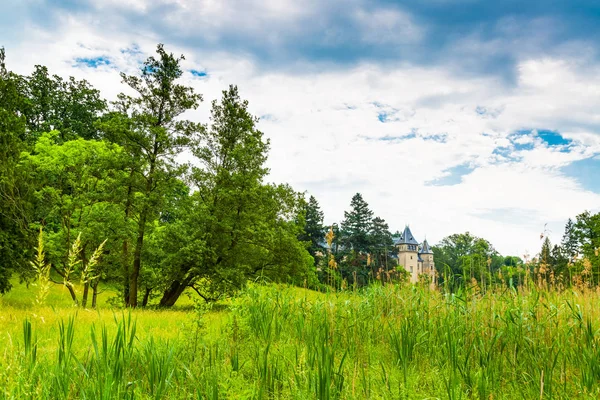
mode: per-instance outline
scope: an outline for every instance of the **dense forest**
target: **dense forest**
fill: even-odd
[[[284,282],[316,289],[353,287],[406,280],[405,272],[394,260],[393,235],[384,219],[376,216],[359,193],[353,197],[341,223],[325,226],[318,200],[285,184],[268,183],[267,159],[269,146],[235,84],[223,91],[221,99],[212,102],[210,122],[202,123],[184,119],[184,112],[200,107],[204,97],[180,82],[183,56],[177,57],[158,44],[155,55],[147,59],[136,76],[120,74],[127,93],[110,102],[86,81],[52,75],[45,66],[36,66],[29,76],[20,75],[7,70],[4,50],[0,48],[0,293],[9,291],[15,278],[27,283],[38,281],[66,286],[75,304],[94,308],[101,285],[111,285],[121,294],[112,300],[115,305],[133,307],[155,304],[172,307],[185,290],[191,290],[209,302],[228,296],[252,280]],[[578,284],[595,285],[599,283],[600,214],[584,213],[568,222],[562,242],[553,246],[545,236],[539,255],[531,258],[500,255],[488,241],[466,233],[447,236],[434,249],[439,284],[453,290],[470,283],[484,288],[500,284],[516,287],[531,282],[562,287]],[[74,290],[74,282],[83,284],[81,294]]]

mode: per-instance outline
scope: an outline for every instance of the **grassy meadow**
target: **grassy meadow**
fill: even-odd
[[[596,399],[600,397],[600,294],[591,290],[554,292],[531,290],[520,293],[507,289],[482,294],[473,291],[450,295],[414,286],[373,286],[356,292],[322,293],[284,286],[251,286],[232,300],[210,307],[190,304],[175,310],[142,310],[126,311],[108,308],[104,292],[98,311],[71,307],[67,293],[54,286],[47,299],[48,306],[31,306],[36,289],[19,286],[0,300],[0,398],[15,399],[303,399],[374,399]]]

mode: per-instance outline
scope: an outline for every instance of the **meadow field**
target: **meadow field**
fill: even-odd
[[[483,294],[475,290],[449,295],[416,286],[373,286],[357,291],[322,293],[280,285],[252,285],[233,299],[210,307],[192,302],[176,310],[140,309],[131,311],[112,309],[102,299],[98,311],[70,307],[67,294],[54,287],[45,306],[31,306],[36,289],[19,286],[0,300],[0,398],[13,399],[328,399],[568,399],[596,399],[600,397],[600,324],[599,293],[591,290],[551,291],[500,289]]]

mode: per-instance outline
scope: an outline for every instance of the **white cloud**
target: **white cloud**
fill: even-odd
[[[433,244],[446,235],[468,230],[489,240],[502,252],[514,254],[535,253],[539,247],[539,235],[545,223],[557,224],[600,203],[600,195],[583,190],[573,179],[563,176],[557,168],[600,152],[600,137],[593,127],[600,126],[600,68],[576,60],[526,59],[518,64],[516,84],[509,86],[494,77],[456,77],[445,66],[419,67],[400,63],[381,66],[371,63],[319,71],[318,65],[301,74],[261,70],[249,56],[224,52],[200,53],[167,44],[167,50],[186,54],[185,67],[206,70],[209,76],[199,80],[186,73],[183,78],[204,94],[206,101],[198,111],[189,113],[189,117],[207,122],[210,102],[230,83],[237,83],[256,116],[270,115],[259,124],[273,145],[269,160],[272,181],[291,183],[297,190],[308,190],[320,200],[328,222],[341,220],[353,194],[361,191],[377,215],[386,219],[394,231],[408,222],[419,240],[426,236]],[[123,89],[117,71],[134,72],[143,57],[120,52],[136,43],[142,52],[150,54],[161,37],[158,33],[104,29],[94,24],[92,16],[65,17],[60,29],[51,33],[32,29],[26,41],[8,50],[8,66],[27,74],[36,63],[47,64],[53,73],[87,79],[111,99]],[[408,29],[405,36],[418,41],[420,33],[407,16],[389,11],[356,14],[367,24],[376,22],[391,33]],[[234,23],[226,17],[235,5],[199,0],[182,7],[180,13],[198,13],[200,21],[222,24]],[[246,9],[253,15],[268,13],[283,15],[281,22],[293,25],[307,13],[297,2],[268,1]],[[575,141],[569,153],[555,150],[533,135],[508,138],[516,129],[552,129]],[[447,169],[467,163],[476,169],[455,186],[430,186],[425,183],[448,175]],[[75,57],[108,56],[113,65],[96,69],[73,67]],[[495,148],[512,146],[531,142],[534,149],[514,152],[507,158],[493,153]],[[384,124],[377,119],[382,109],[373,103],[383,104],[383,111],[397,115]],[[182,23],[180,29],[211,33],[211,26],[189,26]],[[249,22],[251,34],[260,34],[261,23]],[[121,5],[139,10],[143,3],[130,0]],[[384,33],[364,40],[388,40]],[[177,24],[177,12],[171,22]]]

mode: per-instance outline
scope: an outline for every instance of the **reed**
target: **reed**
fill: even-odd
[[[39,399],[179,399],[290,399],[438,398],[443,399],[592,399],[600,397],[600,311],[597,307],[600,295],[589,288],[557,291],[539,289],[535,285],[520,291],[512,289],[465,290],[447,294],[416,286],[376,286],[350,291],[320,293],[286,286],[254,285],[219,307],[200,307],[195,311],[121,311],[106,309],[94,311],[36,306],[16,309],[5,306],[0,313],[0,398]]]

